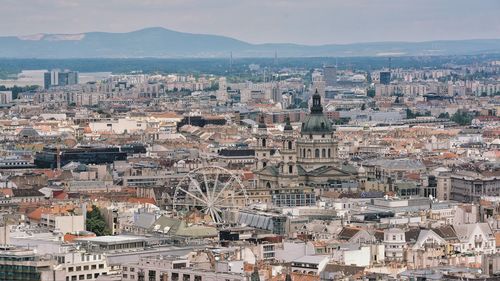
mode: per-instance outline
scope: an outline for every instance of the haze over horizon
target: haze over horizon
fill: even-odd
[[[252,43],[289,43],[313,45],[395,41],[415,42],[439,40],[488,39],[500,38],[500,18],[496,15],[500,7],[500,0],[471,1],[443,0],[439,1],[425,0],[418,1],[398,0],[365,1],[361,0],[314,0],[310,1],[288,0],[267,1],[263,0],[245,1],[215,0],[211,1],[191,0],[146,0],[142,1],[126,0],[109,0],[105,1],[93,0],[28,0],[24,1],[6,0],[2,4],[3,16],[0,20],[0,36],[17,36],[41,33],[50,34],[71,34],[97,31],[102,32],[127,32],[152,27],[161,27],[180,32],[221,35]],[[30,16],[20,18],[20,14]]]

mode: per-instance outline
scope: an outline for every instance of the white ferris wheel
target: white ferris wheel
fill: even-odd
[[[195,169],[190,172],[181,179],[176,188],[173,200],[173,209],[178,211],[185,210],[185,211],[197,209],[210,216],[215,223],[220,223],[224,222],[222,214],[223,210],[230,210],[238,209],[247,205],[248,197],[245,189],[239,177],[230,171],[224,168],[216,166],[208,166]]]

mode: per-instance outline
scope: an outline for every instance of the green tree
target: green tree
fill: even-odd
[[[458,124],[463,126],[470,125],[472,122],[473,117],[468,113],[464,111],[457,111],[451,118],[451,120]]]
[[[375,89],[368,89],[367,92],[367,96],[369,97],[373,97],[371,98],[375,97]]]
[[[412,119],[416,117],[415,113],[413,113],[411,109],[407,108],[406,111],[406,118],[408,119]]]
[[[31,85],[22,87],[14,85],[15,86],[11,87],[10,88],[3,85],[0,85],[0,91],[12,91],[12,99],[17,99],[19,94],[25,92],[34,91],[40,88],[39,87],[38,85]]]
[[[111,231],[109,230],[107,226],[104,218],[100,212],[99,208],[93,204],[92,209],[92,210],[87,212],[86,226],[86,230],[94,233],[98,236],[111,235]]]
[[[444,118],[449,119],[450,117],[449,113],[448,112],[444,112],[444,113],[439,114],[438,118],[442,118],[440,119]]]

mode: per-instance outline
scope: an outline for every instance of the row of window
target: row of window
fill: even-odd
[[[66,276],[66,281],[86,280],[90,280],[95,279],[99,277],[99,275],[107,275],[107,272],[103,272],[102,274],[98,273],[90,274],[83,274],[70,276]]]
[[[100,264],[98,265],[95,264],[90,266],[88,265],[83,266],[83,270],[89,270],[89,267],[92,271],[93,270],[97,269],[97,265],[100,270],[104,268],[104,264]],[[70,266],[72,267],[68,267],[68,272],[78,271],[82,271],[82,266],[75,266],[77,267]]]
[[[315,149],[314,152],[314,157],[317,158],[331,158],[331,149],[326,149],[322,148],[324,149]],[[300,152],[300,156],[303,158],[311,158],[312,156],[312,150],[310,149],[302,149]]]

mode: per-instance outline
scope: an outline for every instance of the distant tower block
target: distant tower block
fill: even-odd
[[[389,71],[381,71],[379,75],[380,79],[380,84],[387,85],[389,85],[391,81],[391,72]]]
[[[327,87],[331,87],[336,85],[337,79],[337,68],[334,66],[325,66],[323,72],[324,70],[324,74],[325,86]]]

